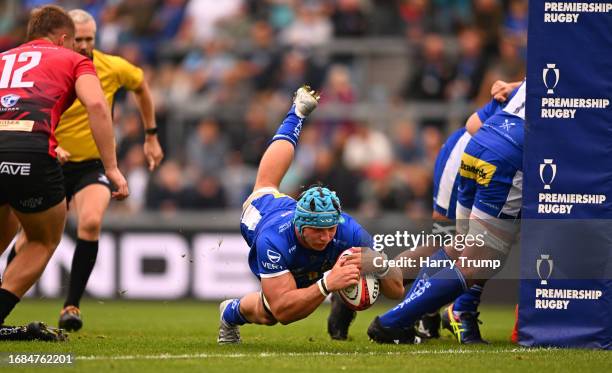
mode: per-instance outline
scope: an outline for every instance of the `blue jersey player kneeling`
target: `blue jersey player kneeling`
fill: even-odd
[[[277,190],[292,161],[304,119],[317,107],[319,96],[305,86],[297,90],[292,106],[261,160],[253,192],[244,203],[240,224],[242,235],[250,247],[249,264],[252,271],[261,281],[261,291],[245,295],[240,299],[232,299],[222,302],[220,306],[221,313],[218,343],[240,343],[239,326],[248,323],[271,325],[278,323],[287,324],[307,317],[319,306],[330,293],[357,283],[362,269],[362,251],[338,259],[341,252],[352,247],[371,247],[372,237],[352,217],[341,211],[340,201],[334,192],[322,186],[311,187],[303,193],[297,201]],[[386,268],[381,274],[381,291],[389,298],[400,299],[404,292],[401,273],[395,268]]]

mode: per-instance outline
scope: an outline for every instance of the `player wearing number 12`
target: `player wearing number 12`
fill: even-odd
[[[28,42],[16,48],[0,54],[0,180],[0,226],[4,227],[14,213],[23,228],[25,240],[20,253],[6,268],[0,291],[0,340],[31,339],[62,340],[61,334],[45,327],[42,323],[33,323],[26,327],[11,327],[4,325],[4,321],[20,299],[39,278],[58,244],[64,227],[66,212],[65,192],[62,172],[56,158],[55,148],[57,143],[54,133],[60,117],[77,96],[87,109],[92,125],[92,132],[106,170],[106,175],[117,188],[114,197],[123,199],[128,195],[127,182],[117,167],[110,112],[91,61],[71,50],[74,42],[75,27],[71,19],[62,8],[55,6],[45,6],[34,11],[28,24]],[[11,234],[2,230],[1,235]],[[0,243],[7,238],[0,237]]]
[[[104,169],[90,129],[86,108],[79,101],[75,101],[61,117],[56,134],[59,144],[56,149],[65,179],[66,198],[70,209],[75,212],[77,223],[77,240],[72,262],[67,296],[60,314],[59,327],[71,331],[80,330],[83,324],[80,303],[90,276],[95,266],[103,217],[111,199],[111,187],[108,180],[104,175]],[[90,14],[80,9],[72,9],[69,14],[75,24],[75,51],[93,61],[96,71],[109,106],[113,106],[115,93],[122,88],[134,92],[136,101],[143,120],[146,134],[143,149],[151,171],[162,161],[163,152],[157,138],[153,99],[142,69],[138,68],[119,56],[105,54],[95,49],[96,29],[96,22]],[[9,257],[9,261],[19,252],[23,241],[21,236]]]

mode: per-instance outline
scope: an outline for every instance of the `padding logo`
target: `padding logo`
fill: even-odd
[[[546,85],[547,90],[547,94],[554,94],[554,90],[558,84],[560,77],[560,72],[558,68],[556,68],[556,64],[547,64],[542,73],[542,77],[545,87]],[[551,70],[554,74],[554,82],[549,82],[548,77],[549,72],[551,72]]]
[[[548,280],[551,276],[553,270],[554,264],[553,260],[551,259],[549,254],[540,254],[540,258],[536,262],[536,267],[537,273],[540,279],[540,285],[548,285]],[[542,269],[544,263],[547,263],[548,270],[545,273]]]
[[[539,164],[539,174],[545,190],[551,190],[551,185],[556,177],[557,167],[553,159],[544,159],[544,163]],[[551,168],[551,173],[549,177],[549,175],[545,175],[545,171],[547,168]]]

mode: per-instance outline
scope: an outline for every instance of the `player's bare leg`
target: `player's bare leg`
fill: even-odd
[[[0,206],[0,255],[5,251],[14,238],[18,231],[19,227],[19,221],[13,213],[8,204]]]
[[[0,224],[4,228],[2,234],[9,234],[12,238],[20,220],[32,235],[33,239],[28,242],[25,235],[20,235],[24,241],[24,254],[16,261],[9,266],[5,272],[4,283],[0,292],[2,314],[0,318],[1,336],[0,340],[27,340],[64,341],[67,337],[59,330],[48,328],[42,322],[33,322],[25,326],[4,326],[4,320],[18,301],[40,276],[59,241],[65,218],[65,201],[61,203],[42,213],[28,214],[19,214],[15,215],[8,205],[0,206]],[[48,219],[50,224],[46,224]]]
[[[71,207],[75,208],[77,216],[77,233],[78,237],[87,240],[98,240],[100,235],[102,221],[105,212],[110,202],[111,196],[108,187],[100,184],[92,184],[78,191],[74,196]]]
[[[60,315],[59,326],[70,331],[75,331],[81,329],[83,323],[79,306],[89,278],[95,264],[97,255],[99,238],[104,214],[110,202],[111,196],[108,187],[101,184],[91,184],[77,192],[71,202],[71,206],[76,213],[77,221],[77,244],[74,254],[71,268],[68,294]]]
[[[7,290],[21,298],[27,291],[39,278],[60,241],[65,222],[66,214],[66,204],[64,199],[62,202],[51,208],[43,212],[37,213],[23,213],[14,211],[24,230],[26,239],[24,244],[19,253],[7,268],[4,274],[2,289]]]
[[[271,187],[278,188],[282,180],[290,166],[294,156],[294,145],[287,141],[273,141],[264,153],[259,166],[254,189],[255,190],[265,187]],[[303,120],[316,108],[319,97],[317,93],[305,85],[297,90],[294,100],[295,110],[296,114]],[[301,123],[296,129],[298,133],[301,129]],[[284,136],[278,134],[275,136]]]
[[[262,325],[275,325],[278,321],[266,309],[263,302],[264,302],[261,292],[254,292],[256,293],[251,293],[241,298],[240,307],[240,311],[249,322]]]
[[[22,247],[21,253],[7,267],[1,289],[2,297],[13,297],[13,306],[40,277],[59,242],[64,228],[66,213],[66,204],[65,200],[43,212],[35,213],[22,213],[13,211],[22,226],[25,233],[25,243]],[[60,331],[51,329],[39,322],[34,322],[24,327],[3,327],[2,335],[4,339],[35,339],[51,341],[63,341],[67,337]],[[5,308],[7,303],[3,302],[0,324],[4,324],[4,320],[13,307]]]

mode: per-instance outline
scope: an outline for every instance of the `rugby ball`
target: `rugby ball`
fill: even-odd
[[[377,299],[380,292],[380,280],[370,274],[362,274],[359,279],[358,283],[338,291],[338,293],[345,304],[350,308],[356,311],[364,310],[372,306]],[[351,254],[353,249],[351,248],[341,253],[340,257]]]

